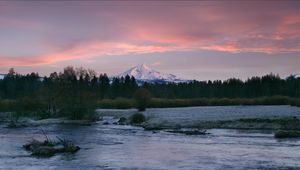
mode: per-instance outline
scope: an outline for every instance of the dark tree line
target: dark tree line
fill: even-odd
[[[76,119],[81,119],[84,117],[94,115],[97,100],[105,98],[126,97],[131,97],[136,90],[137,86],[133,77],[126,76],[125,78],[118,79],[114,79],[112,84],[106,74],[102,74],[97,78],[95,71],[88,69],[80,68],[66,67],[62,72],[56,73],[58,72],[51,73],[49,77],[45,77],[41,78],[37,73],[33,73],[25,75],[18,74],[12,69],[10,69],[8,74],[0,82],[0,99],[0,110],[13,110],[22,115],[27,112],[31,114],[36,112],[36,115],[44,117],[65,116]],[[1,108],[2,106],[10,107],[6,109]]]
[[[87,98],[104,99],[112,99],[120,97],[128,98],[132,98],[134,93],[138,88],[135,78],[127,76],[120,78],[113,78],[111,81],[106,74],[96,75],[95,71],[81,68],[66,67],[63,72],[57,73],[51,73],[49,77],[40,78],[37,72],[25,75],[17,74],[12,68],[2,81],[0,79],[0,98],[5,99],[16,99],[26,97],[39,98],[48,101],[49,105],[57,105],[59,98],[67,103],[78,105],[83,104]],[[300,79],[291,76],[286,79],[282,79],[277,75],[269,74],[261,77],[253,77],[243,81],[233,78],[223,81],[218,80],[212,81],[193,81],[185,83],[159,83],[155,84],[151,83],[144,83],[142,86],[150,91],[152,97],[157,98],[200,98],[204,97],[209,98],[250,98],[279,95],[300,98]]]
[[[194,81],[187,83],[181,83],[177,84],[173,83],[163,84],[143,84],[151,92],[152,96],[159,98],[203,98],[201,97],[210,98],[252,98],[279,95],[300,98],[300,78],[295,78],[294,76],[290,76],[286,79],[282,79],[277,75],[269,74],[261,77],[254,77],[250,78],[245,81],[238,79],[232,78],[225,81],[216,80],[214,81]]]

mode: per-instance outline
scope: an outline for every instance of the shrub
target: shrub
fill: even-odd
[[[122,125],[126,124],[127,120],[127,118],[123,117],[121,117],[118,121],[118,123]]]
[[[286,131],[280,130],[276,132],[275,133],[274,137],[277,138],[289,138],[300,137],[300,132],[298,131]]]
[[[117,98],[115,99],[104,99],[97,102],[97,105],[101,108],[105,108],[110,109],[114,108],[115,109],[129,109],[135,107],[136,105],[135,101],[133,99],[121,98]]]
[[[300,106],[300,99],[283,96],[274,96],[270,97],[250,98],[206,98],[184,99],[171,99],[155,98],[149,99],[146,103],[146,107],[151,108],[158,108],[175,107],[179,107],[202,106],[217,106],[240,105],[286,105],[288,104],[294,106]],[[98,102],[98,106],[102,108],[110,108],[123,109],[127,109],[135,107],[138,108],[138,103],[136,98],[136,100],[124,98],[118,98],[114,99],[104,99]]]
[[[294,99],[290,101],[290,105],[293,106],[300,107],[300,99]]]
[[[137,113],[133,114],[130,118],[130,123],[135,124],[137,124],[142,123],[146,120],[144,115],[140,113]]]
[[[2,112],[6,112],[14,110],[15,108],[16,101],[14,100],[4,99],[0,99],[0,111]]]
[[[137,107],[139,111],[145,111],[146,108],[149,101],[150,101],[151,97],[150,98],[150,93],[147,89],[143,88],[140,88],[135,92],[134,97],[137,103]]]

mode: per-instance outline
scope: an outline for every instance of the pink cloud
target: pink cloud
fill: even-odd
[[[287,3],[281,2],[267,3],[240,2],[221,3],[201,1],[197,2],[133,2],[114,4],[118,2],[92,2],[101,4],[97,6],[86,5],[82,6],[82,2],[77,2],[81,5],[71,7],[61,4],[55,8],[55,2],[48,7],[41,4],[38,10],[28,4],[26,10],[18,7],[9,17],[1,16],[0,21],[7,23],[7,27],[17,28],[22,32],[24,28],[28,30],[32,29],[34,36],[37,28],[40,33],[39,38],[44,40],[39,43],[49,46],[52,51],[45,55],[39,55],[14,57],[0,53],[0,66],[10,65],[15,66],[27,66],[53,63],[71,60],[88,60],[105,56],[110,56],[134,54],[157,53],[173,51],[197,51],[206,50],[232,53],[255,52],[271,54],[300,52],[300,13],[296,3],[292,2]],[[43,9],[53,15],[43,15]],[[17,13],[21,16],[14,18]],[[14,10],[5,10],[9,12]]]
[[[65,50],[59,52],[41,56],[25,57],[0,57],[0,66],[14,65],[15,66],[28,66],[44,64],[49,64],[69,60],[82,60],[86,61],[93,58],[98,57],[106,56],[108,55],[112,56],[116,55],[139,54],[150,53],[161,52],[165,52],[171,50],[168,46],[145,45],[125,44],[127,43],[111,42],[108,43],[104,42],[91,42],[87,44],[81,44]]]
[[[151,64],[153,66],[157,66],[161,65],[161,62],[159,61],[157,61]]]

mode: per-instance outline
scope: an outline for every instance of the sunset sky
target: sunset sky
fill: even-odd
[[[300,1],[282,1],[277,0],[264,2],[256,1],[186,1],[140,1],[97,1],[85,2],[81,1],[47,2],[32,1],[28,2],[17,1],[13,2],[0,1],[0,73],[6,73],[9,68],[13,67],[18,73],[38,72],[42,75],[47,75],[51,72],[61,71],[63,67],[70,65],[91,68],[100,73],[106,72],[110,75],[115,75],[139,64],[145,63],[151,67],[164,73],[171,73],[183,78],[203,80],[226,79],[232,77],[245,79],[250,76],[260,76],[272,72],[284,77],[291,74],[300,73]]]

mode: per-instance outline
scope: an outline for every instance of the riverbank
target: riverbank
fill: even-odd
[[[185,128],[210,129],[216,128],[231,129],[249,129],[288,130],[300,130],[300,108],[284,105],[280,106],[212,106],[192,107],[170,108],[158,108],[148,109],[144,112],[140,112],[145,115],[145,122],[144,122],[138,126],[143,126],[145,130],[174,129]],[[134,114],[139,112],[135,109],[96,109],[96,120],[72,120],[65,118],[36,119],[25,117],[20,117],[16,122],[12,122],[10,117],[11,113],[0,113],[0,121],[5,123],[7,127],[16,128],[28,127],[55,124],[71,124],[88,126],[98,122],[97,120],[103,120],[103,117],[115,117],[115,123],[121,118],[125,118],[128,124],[130,124],[130,117]],[[126,124],[123,122],[120,124]]]
[[[259,130],[300,130],[300,121],[298,118],[290,117],[283,117],[285,118],[267,119],[260,118],[250,119],[242,119],[226,121],[199,121],[198,123],[181,125],[180,124],[156,123],[151,123],[147,122],[143,124],[143,128],[146,130],[153,130],[174,129],[188,128],[203,129],[238,129]]]
[[[195,107],[173,108],[158,108],[148,109],[143,113],[146,117],[146,122],[142,125],[146,130],[163,129],[193,128],[207,129],[216,128],[241,129],[263,129],[276,130],[280,129],[293,130],[300,130],[300,107],[283,106],[211,106]],[[97,112],[100,116],[111,116],[118,118],[124,117],[128,119],[130,115],[138,111],[134,109],[98,109]]]
[[[20,128],[33,127],[37,127],[46,125],[65,124],[72,124],[81,126],[87,126],[91,125],[96,122],[95,121],[87,120],[70,120],[70,119],[65,117],[55,118],[37,119],[33,117],[20,117],[16,120],[14,119],[13,121],[11,118],[11,113],[0,113],[0,125],[1,125],[6,128]]]
[[[168,99],[154,98],[149,101],[147,105],[148,108],[160,108],[181,107],[204,106],[233,106],[237,105],[238,106],[243,105],[243,106],[266,105],[287,105],[296,106],[300,107],[300,98],[295,98],[283,96],[272,96],[270,97],[248,98],[206,98],[184,99]],[[106,109],[125,109],[136,108],[136,104],[135,100],[126,98],[118,98],[114,99],[104,99],[97,102],[98,107]]]

